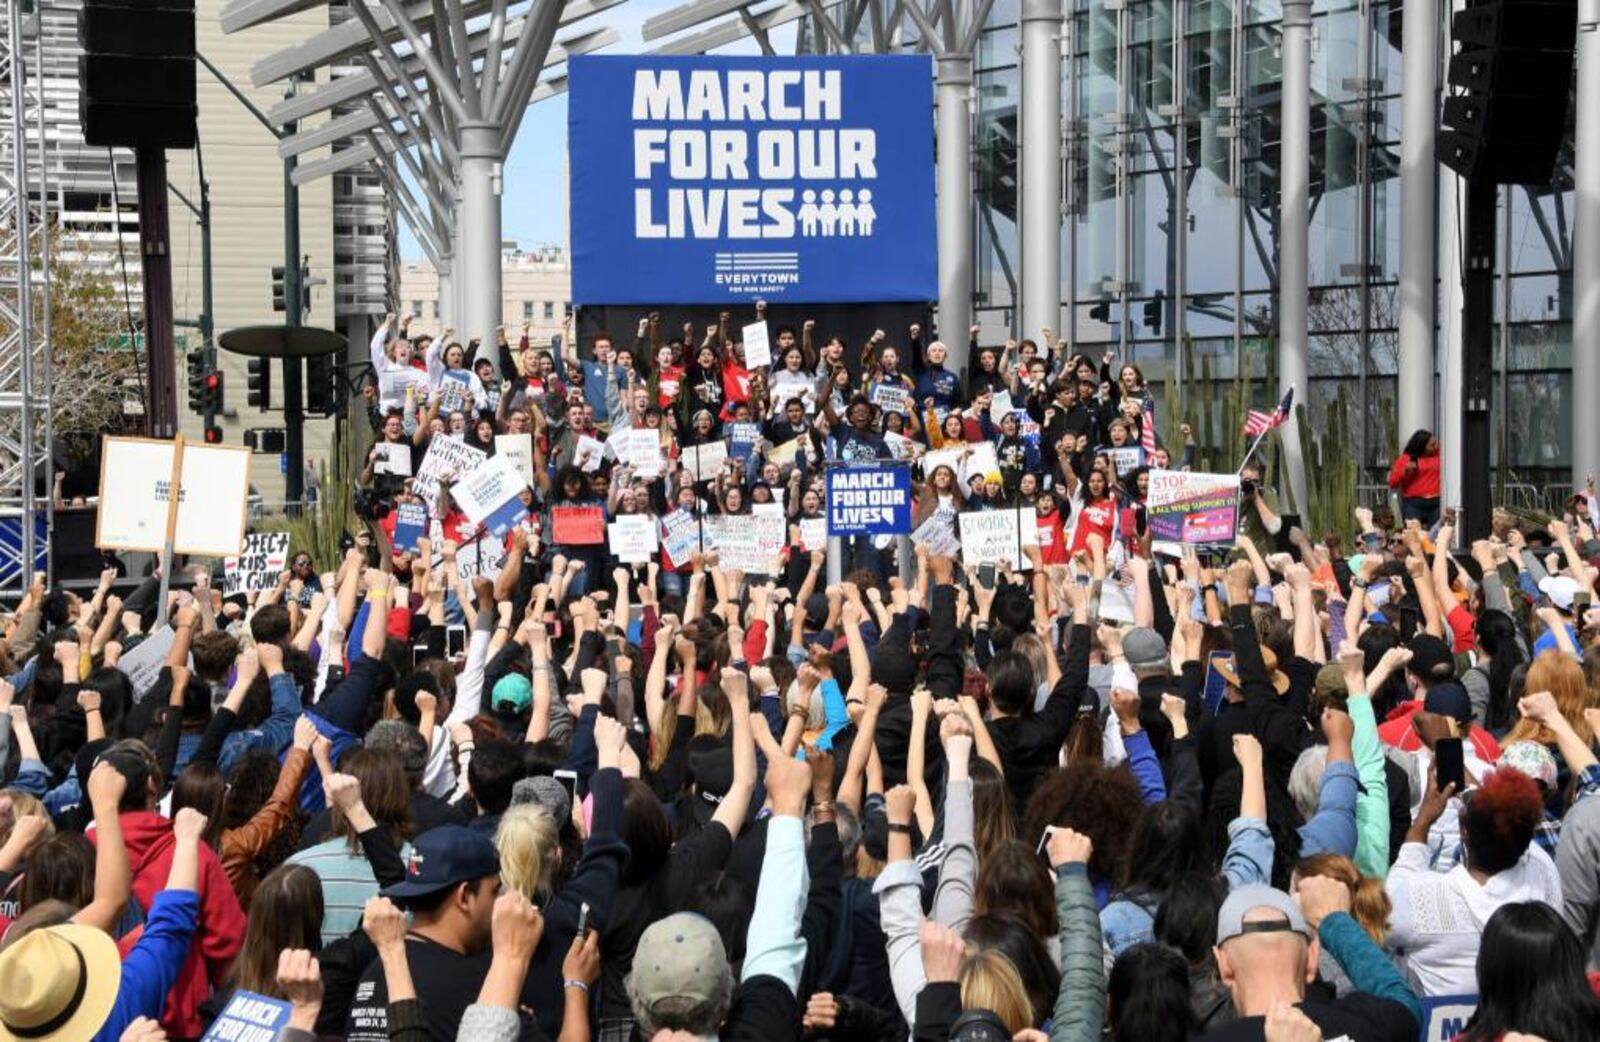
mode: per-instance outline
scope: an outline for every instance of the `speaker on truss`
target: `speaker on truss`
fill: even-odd
[[[1576,35],[1576,0],[1479,0],[1454,15],[1452,22],[1456,51],[1449,61],[1448,84],[1454,91],[1445,98],[1436,149],[1437,159],[1464,177],[1502,184],[1550,184],[1566,128]]]
[[[79,116],[87,145],[193,149],[197,136],[195,5],[193,0],[84,0],[78,23],[79,42],[85,52],[79,57]]]

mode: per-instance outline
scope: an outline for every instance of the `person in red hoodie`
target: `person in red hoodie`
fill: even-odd
[[[1388,484],[1401,496],[1401,514],[1403,520],[1417,520],[1426,528],[1431,528],[1440,519],[1440,445],[1437,437],[1427,430],[1421,428],[1412,435],[1402,453],[1394,461],[1388,474]]]
[[[198,1008],[214,987],[223,981],[241,947],[247,921],[219,858],[210,846],[201,843],[198,884],[199,912],[194,938],[176,983],[169,993],[160,1023],[170,1039],[198,1039],[204,1031]],[[153,908],[157,894],[167,887],[175,845],[172,821],[156,811],[162,788],[161,772],[152,751],[139,740],[127,739],[117,742],[100,757],[122,773],[128,784],[119,805],[119,819],[130,866],[132,895],[142,909]]]

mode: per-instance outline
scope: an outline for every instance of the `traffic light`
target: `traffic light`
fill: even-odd
[[[333,354],[312,355],[305,359],[305,412],[310,415],[328,416],[337,412],[337,397],[335,359]],[[290,360],[285,364],[293,364]]]
[[[286,275],[285,266],[276,266],[271,267],[272,287],[272,306],[274,311],[281,312],[286,311],[286,287],[285,283]]]
[[[222,429],[214,424],[204,427],[204,441],[208,444],[221,444],[223,440],[223,433]]]
[[[271,360],[267,358],[250,358],[248,362],[247,387],[247,401],[249,405],[266,412],[271,406]]]
[[[273,311],[286,312],[287,289],[286,282],[286,267],[274,264],[271,268],[273,303]],[[311,306],[310,279],[310,269],[308,261],[302,261],[299,273],[299,283],[302,315],[309,311]]]
[[[188,380],[188,399],[190,410],[199,414],[204,408],[204,382],[207,374],[205,364],[205,354],[203,350],[195,350],[187,353],[186,357]]]
[[[204,373],[202,380],[201,410],[213,414],[222,412],[224,405],[224,376],[222,372],[217,370],[209,370]]]
[[[1164,311],[1164,293],[1158,290],[1152,299],[1144,304],[1144,325],[1158,338],[1161,334]]]

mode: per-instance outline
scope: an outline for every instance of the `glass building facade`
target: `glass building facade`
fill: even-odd
[[[1157,387],[1175,379],[1191,388],[1199,373],[1182,374],[1185,358],[1206,359],[1213,379],[1231,381],[1241,369],[1255,382],[1257,408],[1275,399],[1274,348],[1276,318],[1281,4],[1262,0],[1065,0],[1062,42],[1061,334],[1091,354],[1121,345]],[[1403,433],[1395,431],[1400,224],[1401,0],[1315,0],[1312,35],[1309,404],[1314,423],[1339,392],[1354,395],[1352,453],[1367,465],[1362,480],[1375,496]],[[1554,184],[1545,189],[1503,188],[1500,194],[1493,464],[1512,501],[1548,508],[1571,487],[1571,129]],[[1019,327],[1019,224],[1018,159],[1020,89],[1018,0],[996,0],[976,53],[975,143],[976,303],[986,342],[1040,333]],[[1459,225],[1453,175],[1441,169],[1436,350],[1441,374],[1459,363],[1459,249],[1450,248]],[[1191,415],[1219,396],[1188,394],[1185,409]]]

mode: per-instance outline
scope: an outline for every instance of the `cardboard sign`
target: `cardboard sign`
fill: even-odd
[[[475,524],[482,525],[498,537],[526,515],[527,509],[519,497],[527,485],[516,462],[505,456],[494,456],[453,486],[453,496],[458,507]]]
[[[722,471],[728,458],[728,448],[725,442],[719,440],[681,449],[680,461],[685,471],[689,473],[695,482],[707,481],[713,479]]]
[[[175,631],[169,626],[164,626],[149,635],[120,658],[117,667],[128,677],[134,693],[135,700],[142,698],[155,684],[175,641]]]
[[[900,386],[889,384],[877,384],[871,390],[871,402],[884,413],[895,412],[904,417],[911,416],[915,410],[914,401],[911,392]]]
[[[967,446],[959,445],[955,447],[929,451],[923,454],[919,461],[921,471],[925,478],[931,478],[936,469],[942,466],[950,467],[957,484],[961,482],[964,455]]]
[[[748,575],[776,575],[780,567],[779,555],[787,543],[787,529],[783,517],[761,516],[719,515],[705,519],[705,527],[713,538],[721,567],[742,572]]]
[[[1146,507],[1150,530],[1154,539],[1190,545],[1232,544],[1237,530],[1240,480],[1237,475],[1158,470],[1150,472]]]
[[[202,1037],[202,1042],[273,1042],[281,1036],[290,1019],[291,1006],[289,1002],[239,989],[234,991],[228,1002]]]
[[[912,532],[911,538],[914,543],[927,545],[931,554],[938,556],[954,556],[961,551],[961,543],[956,534],[957,513],[953,508],[941,506]]]
[[[1001,560],[1009,561],[1014,569],[1025,570],[1031,565],[1022,552],[1022,547],[1037,545],[1037,527],[1036,512],[1031,508],[990,511],[970,511],[959,514],[961,551],[965,565],[998,564]]]
[[[768,325],[764,320],[742,327],[742,338],[745,366],[749,369],[771,366],[772,357]]]
[[[674,566],[688,565],[693,554],[702,550],[702,529],[698,519],[686,510],[676,509],[660,519],[660,542],[664,552]]]
[[[431,505],[437,501],[440,479],[446,477],[459,481],[476,469],[488,458],[486,453],[459,440],[434,436],[413,480],[412,489],[423,502]]]
[[[224,559],[224,594],[259,592],[275,588],[288,560],[290,536],[288,532],[257,532],[248,534],[241,555]]]
[[[816,518],[802,518],[799,522],[802,549],[808,553],[816,551],[826,551],[828,543],[827,526],[827,519],[823,517]]]
[[[771,463],[777,463],[780,467],[793,465],[804,438],[795,438],[769,449],[766,454],[766,460]]]
[[[460,547],[457,552],[457,571],[462,581],[470,586],[473,580],[480,577],[493,580],[499,577],[506,558],[506,551],[502,542],[493,538],[482,537]]]
[[[603,508],[596,506],[557,506],[551,508],[552,524],[551,542],[555,545],[581,546],[586,545],[600,545],[604,543],[606,524]]]
[[[911,532],[912,481],[909,467],[901,464],[889,463],[830,467],[827,472],[827,521],[829,536],[871,536],[905,534]]]
[[[177,443],[156,439],[105,437],[103,441],[95,546],[106,549],[160,551],[165,541],[169,492]],[[223,558],[240,553],[245,535],[250,451],[242,446],[184,445],[174,537],[174,552]]]
[[[396,519],[393,540],[393,549],[394,553],[417,552],[420,541],[428,530],[429,520],[427,508],[421,503],[406,502],[397,504],[395,513]]]
[[[998,456],[995,445],[990,442],[980,442],[970,446],[971,452],[966,459],[960,475],[963,488],[968,486],[973,476],[982,474],[986,479],[993,478],[999,481],[1000,471]]]
[[[659,548],[655,521],[647,515],[621,515],[607,526],[608,545],[611,552],[619,562],[626,564],[646,563]]]
[[[380,442],[375,445],[374,473],[406,477],[412,476],[412,458],[411,445],[406,443]]]
[[[525,483],[532,488],[534,484],[533,451],[532,436],[528,434],[504,434],[495,436],[494,444],[496,457],[505,457],[515,463],[521,472]]]

